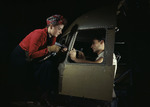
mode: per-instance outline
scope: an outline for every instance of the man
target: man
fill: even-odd
[[[105,42],[104,38],[101,37],[97,35],[93,38],[91,47],[93,51],[93,52],[97,54],[97,58],[93,61],[91,61],[86,59],[84,53],[80,51],[79,54],[78,59],[76,56],[76,50],[74,49],[70,51],[70,56],[71,60],[75,61],[73,62],[88,63],[102,63],[104,59],[104,54]],[[117,65],[117,61],[114,53],[113,55],[113,65]]]

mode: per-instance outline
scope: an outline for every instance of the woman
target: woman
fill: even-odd
[[[64,17],[60,15],[54,15],[52,16],[47,18],[46,23],[47,21],[47,27],[46,27],[43,29],[37,29],[28,34],[19,44],[13,51],[11,55],[11,64],[16,73],[15,75],[17,75],[14,79],[14,76],[12,80],[17,80],[13,83],[25,84],[27,82],[29,74],[31,74],[26,72],[33,71],[33,66],[34,64],[34,68],[36,80],[40,80],[38,82],[40,86],[44,90],[45,90],[50,87],[48,85],[50,80],[49,78],[49,74],[51,75],[53,71],[54,67],[55,64],[53,64],[54,62],[50,59],[39,63],[38,61],[42,59],[46,56],[52,53],[52,52],[56,52],[57,53],[60,49],[60,47],[55,45],[56,39],[62,32],[63,29],[66,23],[66,21]],[[67,48],[63,48],[62,50],[67,52]],[[31,61],[32,62],[32,66],[31,63]],[[14,72],[13,73],[14,75]]]

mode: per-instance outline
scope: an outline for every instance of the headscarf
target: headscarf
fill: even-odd
[[[51,24],[55,26],[55,25],[64,24],[65,22],[64,18],[62,17],[64,16],[58,15],[54,15],[52,16],[51,16],[46,19],[47,25]]]

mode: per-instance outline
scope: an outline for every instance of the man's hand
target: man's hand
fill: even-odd
[[[62,48],[56,45],[51,45],[53,46],[47,46],[48,50],[48,52],[56,52],[56,53]]]
[[[79,59],[85,59],[84,53],[81,51],[79,51],[78,56]]]
[[[70,58],[74,61],[76,58],[76,50],[74,49],[70,51]]]

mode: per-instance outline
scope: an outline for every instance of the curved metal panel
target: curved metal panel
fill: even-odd
[[[114,8],[110,6],[111,7],[102,7],[88,12],[77,18],[69,27],[65,32],[64,35],[70,32],[72,28],[74,25],[78,25],[78,30],[87,29],[102,28],[112,28],[116,27],[116,19],[115,8]]]

